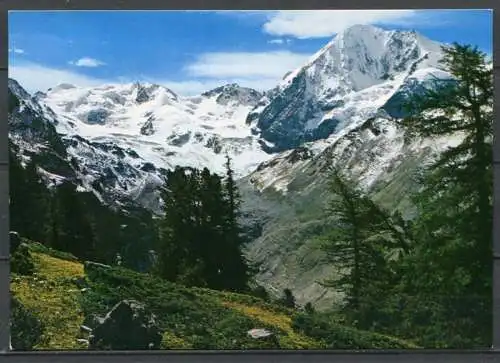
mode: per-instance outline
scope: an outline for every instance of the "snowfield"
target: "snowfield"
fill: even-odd
[[[59,86],[49,91],[40,98],[62,118],[56,128],[60,133],[68,136],[77,135],[91,141],[103,143],[112,143],[123,148],[134,150],[140,158],[152,163],[157,167],[167,169],[179,165],[198,167],[207,167],[212,171],[223,172],[226,152],[233,157],[236,171],[242,176],[270,157],[260,148],[257,137],[251,134],[245,120],[250,109],[260,98],[260,94],[253,99],[247,95],[249,90],[235,85],[228,85],[213,93],[195,97],[181,98],[168,89],[157,85],[147,84],[126,84],[124,85],[107,85],[97,88],[80,89],[69,85]],[[144,99],[137,101],[144,89]],[[75,149],[75,153],[84,152]]]

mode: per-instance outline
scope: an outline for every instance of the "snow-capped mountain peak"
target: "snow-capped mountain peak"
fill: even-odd
[[[333,134],[346,131],[374,115],[405,83],[415,71],[426,69],[426,72],[433,72],[440,69],[439,59],[442,55],[440,44],[432,41],[413,31],[389,31],[368,25],[356,25],[346,29],[338,34],[302,66],[288,74],[275,90],[253,110],[247,119],[262,136],[265,140],[274,144],[272,150],[279,151],[296,147],[305,142],[326,138]]]
[[[221,105],[236,104],[247,106],[254,106],[260,99],[263,95],[257,91],[246,87],[242,87],[235,83],[227,84],[209,91],[202,94],[203,97],[216,98],[216,102]]]
[[[319,51],[311,57],[307,63],[290,74],[284,80],[282,86],[289,85],[300,72],[305,70],[312,75],[321,74],[323,79],[334,74],[340,75],[339,86],[346,86],[355,92],[382,82],[391,75],[403,72],[409,68],[413,62],[427,55],[431,57],[421,64],[436,67],[441,54],[440,44],[432,41],[413,31],[387,31],[371,25],[354,25],[339,33]]]

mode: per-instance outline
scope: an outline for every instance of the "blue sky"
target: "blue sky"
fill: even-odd
[[[224,12],[180,11],[149,12],[145,11],[69,12],[10,12],[9,17],[9,73],[30,91],[43,90],[63,82],[83,86],[114,82],[148,81],[166,85],[181,94],[196,94],[226,83],[233,82],[259,89],[272,88],[285,73],[299,66],[341,30],[356,24],[372,24],[388,29],[413,29],[434,40],[449,43],[454,41],[473,44],[489,54],[492,50],[492,13],[487,10],[437,10],[356,11],[316,10],[312,11],[228,11]]]

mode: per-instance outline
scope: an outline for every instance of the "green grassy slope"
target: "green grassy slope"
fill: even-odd
[[[280,349],[293,349],[350,348],[354,349],[389,348],[415,348],[412,343],[381,335],[357,330],[343,326],[332,318],[322,314],[310,315],[287,309],[279,305],[266,302],[252,296],[195,288],[189,288],[165,281],[152,276],[117,267],[85,269],[83,264],[70,256],[46,249],[33,243],[29,250],[36,268],[33,275],[12,275],[11,290],[21,303],[45,324],[42,340],[34,349],[84,349],[76,339],[82,338],[79,327],[92,315],[105,315],[113,305],[124,299],[135,299],[143,303],[156,316],[163,335],[161,349],[252,349],[275,348],[272,343],[255,340],[247,336],[247,331],[253,328],[267,328],[277,335]],[[77,284],[83,277],[88,287],[82,290]]]

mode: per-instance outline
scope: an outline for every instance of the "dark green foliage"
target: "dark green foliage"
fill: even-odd
[[[11,256],[10,263],[10,268],[12,273],[23,275],[31,275],[35,270],[35,266],[29,249],[27,245],[21,244],[17,249]]]
[[[296,307],[295,297],[290,289],[286,288],[283,292],[283,296],[280,301],[285,307],[292,308],[292,309]]]
[[[56,249],[69,252],[83,259],[90,259],[95,258],[95,243],[94,234],[84,205],[78,195],[75,185],[69,182],[65,182],[58,187],[56,194],[51,201],[51,216],[52,222],[49,231],[51,238],[51,246]]]
[[[270,301],[270,297],[269,294],[266,289],[262,286],[258,286],[252,289],[251,288],[250,294],[261,299],[265,301]]]
[[[308,302],[304,307],[304,309],[307,314],[311,314],[315,313],[315,310],[311,303],[312,302]]]
[[[223,302],[247,305],[251,309],[262,309],[268,313],[275,312],[277,319],[291,315],[293,319],[292,329],[297,332],[324,342],[324,346],[335,348],[412,348],[413,344],[388,337],[345,327],[339,322],[335,322],[329,315],[314,314],[314,320],[304,320],[301,313],[297,317],[288,309],[266,303],[259,299],[246,295],[219,292],[200,288],[188,288],[151,275],[134,272],[130,270],[116,267],[104,267],[95,264],[87,265],[86,272],[89,290],[82,296],[82,308],[86,318],[85,325],[94,328],[95,316],[104,316],[117,303],[126,299],[133,299],[141,302],[149,312],[156,316],[158,326],[163,335],[174,336],[183,340],[183,346],[193,349],[279,349],[278,340],[283,343],[290,337],[290,332],[271,324],[224,306]],[[273,332],[278,339],[268,340],[253,339],[246,333],[253,328],[262,328]],[[162,349],[172,349],[167,341],[162,345]],[[319,335],[316,327],[322,330]]]
[[[19,162],[10,148],[9,156],[10,198],[10,216],[11,230],[17,231],[20,235],[33,240],[46,240],[45,227],[49,218],[48,202],[49,200],[49,193],[45,186],[38,175],[35,163],[30,163],[24,168]]]
[[[357,326],[367,329],[371,327],[375,307],[385,295],[384,291],[396,277],[391,265],[391,259],[407,252],[409,248],[408,238],[401,217],[397,215],[391,216],[358,189],[354,181],[346,179],[338,170],[333,170],[332,174],[331,189],[334,197],[328,210],[329,215],[336,221],[336,227],[323,237],[323,243],[322,247],[326,254],[326,259],[337,267],[336,278],[325,282],[326,286],[334,287],[346,293],[347,299],[343,310]]]
[[[151,268],[151,262],[148,253],[157,243],[157,227],[151,212],[138,207],[128,206],[127,211],[121,210],[117,211],[104,204],[92,193],[78,191],[72,181],[67,180],[57,187],[49,189],[40,178],[35,161],[23,167],[16,156],[16,146],[11,143],[9,155],[10,161],[10,216],[11,228],[27,239],[39,242],[46,248],[72,255],[81,260],[90,259],[111,264],[118,252],[123,256],[125,266],[144,271]],[[36,249],[43,246],[31,246]]]
[[[224,180],[224,187],[222,191],[223,200],[226,205],[227,213],[225,217],[225,243],[227,254],[228,254],[224,263],[225,277],[228,279],[226,285],[230,290],[237,290],[246,289],[249,278],[253,271],[249,262],[243,254],[242,250],[247,241],[244,236],[244,232],[238,219],[242,216],[240,211],[242,203],[241,196],[236,185],[234,178],[234,171],[232,170],[230,157],[226,154],[226,177]]]
[[[408,105],[406,114],[410,115],[401,122],[409,137],[455,136],[460,131],[464,137],[458,146],[449,147],[435,162],[423,169],[417,177],[421,189],[412,197],[417,216],[411,222],[403,220],[400,214],[389,215],[342,178],[334,175],[334,194],[341,197],[333,201],[333,210],[339,225],[328,238],[325,248],[331,261],[346,270],[333,285],[347,293],[347,303],[343,311],[345,319],[356,326],[410,339],[427,348],[483,348],[491,345],[492,249],[492,120],[493,90],[492,73],[485,60],[485,55],[474,48],[456,44],[444,50],[443,65],[455,76],[454,80],[436,80],[435,86],[414,96]]]
[[[292,325],[295,330],[317,339],[324,341],[328,349],[401,349],[416,348],[416,346],[411,347],[409,343],[387,336],[362,331],[341,325],[327,315],[317,314],[298,314],[293,318]]]
[[[238,220],[240,200],[232,175],[229,158],[227,168],[227,176],[225,180],[205,169],[201,171],[195,169],[178,167],[173,171],[167,173],[166,187],[163,196],[165,216],[160,226],[159,261],[156,272],[163,278],[190,286],[209,287],[214,289],[240,291],[247,290],[250,270],[242,252],[244,241]]]
[[[448,349],[479,349],[487,346],[484,336],[485,327],[481,327],[482,330],[478,330],[478,319],[488,306],[488,301],[482,296],[461,296],[457,294],[447,296],[438,291],[433,293],[426,291],[420,293],[404,292],[411,289],[405,283],[386,291],[389,296],[378,304],[377,317],[374,322],[373,330],[405,339],[411,339],[421,346],[426,347]]]
[[[11,343],[14,350],[30,350],[41,341],[44,330],[44,325],[35,315],[24,307],[15,297],[11,295],[10,303],[11,315],[11,325],[10,329],[11,337]]]
[[[458,146],[448,148],[421,179],[422,189],[413,199],[419,210],[419,216],[414,224],[417,244],[410,258],[403,267],[405,272],[402,284],[404,292],[418,291],[433,307],[433,323],[424,328],[417,322],[413,322],[415,329],[419,329],[422,335],[433,334],[438,342],[445,346],[469,347],[490,346],[491,340],[492,216],[493,177],[491,165],[492,161],[493,117],[493,75],[486,62],[485,54],[472,47],[455,44],[445,50],[444,65],[456,79],[453,83],[436,81],[438,86],[413,100],[411,106],[414,110],[413,116],[404,120],[403,124],[413,136],[446,136],[461,131],[465,137]],[[444,335],[448,332],[448,340]]]
[[[108,206],[104,205],[90,193],[79,193],[85,204],[85,208],[90,211],[88,218],[93,230],[95,238],[95,250],[96,260],[108,264],[115,263],[117,253],[122,257],[122,265],[140,271],[149,271],[152,267],[149,251],[156,247],[158,235],[157,223],[151,212],[142,208],[135,206],[127,206],[127,210],[116,210]]]

